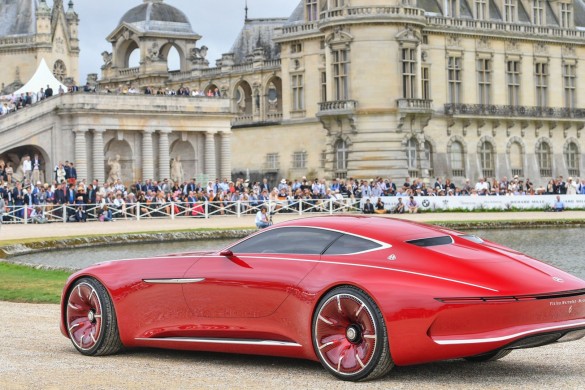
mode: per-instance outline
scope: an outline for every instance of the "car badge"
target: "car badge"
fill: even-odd
[[[393,254],[389,256],[388,259],[390,261],[395,261],[397,258],[395,254]]]
[[[558,277],[553,277],[552,279],[556,282],[560,283],[564,283],[564,280],[562,278]]]

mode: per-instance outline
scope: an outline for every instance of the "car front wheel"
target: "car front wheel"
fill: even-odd
[[[325,295],[318,304],[313,317],[312,325],[313,345],[316,354],[325,368],[335,376],[341,379],[350,381],[371,380],[384,375],[394,366],[390,353],[387,331],[381,312],[372,299],[363,291],[352,286],[344,286],[332,290]]]
[[[105,287],[99,282],[92,278],[82,278],[74,283],[69,292],[67,298],[66,323],[69,336],[77,350],[82,354],[97,356],[114,354],[122,350],[123,346],[119,334],[115,310],[111,299]]]

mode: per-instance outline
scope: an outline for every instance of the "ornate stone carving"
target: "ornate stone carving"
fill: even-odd
[[[101,68],[103,70],[111,68],[112,64],[112,61],[113,57],[112,53],[107,51],[104,51],[101,53],[104,63]]]
[[[452,35],[448,35],[446,38],[446,45],[449,47],[460,47],[461,45],[461,41],[460,37]]]
[[[545,43],[541,42],[537,42],[539,43],[535,43],[534,46],[533,51],[534,49],[534,54],[539,55],[548,55],[548,47]]]
[[[520,52],[520,49],[518,41],[512,40],[507,40],[505,43],[505,48],[506,52]]]
[[[492,49],[491,45],[491,41],[486,37],[480,37],[476,42],[476,46],[477,50],[490,50]]]
[[[156,62],[162,60],[162,53],[160,53],[160,48],[157,42],[153,42],[151,47],[147,50],[147,53],[145,58],[145,62]]]
[[[571,46],[562,46],[562,56],[565,57],[576,57],[576,54],[575,47]]]

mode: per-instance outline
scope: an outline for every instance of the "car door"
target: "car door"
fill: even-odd
[[[187,271],[185,278],[199,280],[201,282],[182,286],[186,300],[195,317],[210,318],[257,318],[271,315],[296,288],[299,283],[320,261],[320,255],[341,233],[321,229],[298,227],[284,227],[267,230],[235,245],[222,253],[203,257]]]

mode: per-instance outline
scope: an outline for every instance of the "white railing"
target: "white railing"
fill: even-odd
[[[8,224],[23,224],[57,222],[61,223],[85,221],[133,220],[158,219],[197,218],[226,217],[230,216],[240,218],[247,215],[255,215],[262,206],[266,206],[270,212],[278,214],[285,213],[302,215],[315,213],[326,214],[357,212],[361,211],[359,199],[343,198],[339,199],[283,200],[279,200],[263,202],[259,201],[233,201],[197,202],[193,204],[185,202],[172,202],[158,203],[154,202],[126,204],[118,208],[109,204],[107,209],[95,204],[83,205],[68,204],[64,205],[54,205],[50,204],[37,206],[22,205],[5,207],[3,223]],[[36,207],[41,207],[36,212],[32,212]]]

